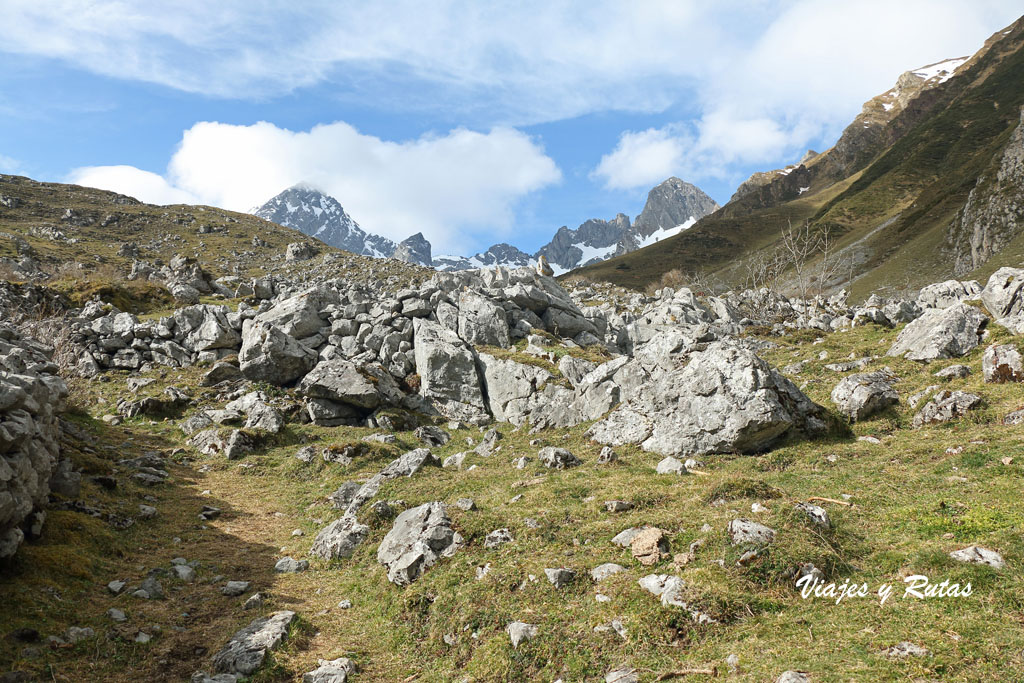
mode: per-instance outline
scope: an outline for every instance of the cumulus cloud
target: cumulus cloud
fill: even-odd
[[[189,192],[173,186],[163,176],[126,165],[86,167],[73,170],[68,177],[67,181],[75,184],[118,192],[134,197],[144,202],[157,205],[198,203],[198,197]]]
[[[535,140],[515,129],[498,127],[485,133],[458,128],[445,135],[432,134],[400,143],[362,134],[346,122],[336,122],[296,132],[265,122],[247,126],[202,121],[186,131],[163,176],[124,166],[91,167],[75,170],[70,181],[131,194],[145,201],[157,203],[203,203],[241,211],[250,210],[291,185],[306,181],[334,196],[365,229],[397,241],[422,231],[439,251],[464,252],[469,244],[491,243],[511,231],[516,203],[526,195],[562,179],[559,168]]]
[[[803,0],[786,5],[757,33],[748,47],[732,52],[696,90],[698,116],[653,130],[624,132],[613,150],[603,156],[593,175],[610,188],[645,187],[653,177],[675,174],[693,181],[733,178],[736,168],[760,164],[777,165],[796,161],[812,140],[833,142],[866,100],[891,88],[901,72],[946,59],[973,54],[995,29],[1012,21],[1020,11],[1011,3],[964,0],[905,0],[896,4],[885,0],[861,0],[853,4]],[[660,174],[638,172],[646,163]]]

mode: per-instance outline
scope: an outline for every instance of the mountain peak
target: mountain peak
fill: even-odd
[[[394,252],[396,245],[386,238],[364,232],[355,220],[351,218],[337,200],[308,182],[300,182],[286,189],[252,212],[257,216],[284,226],[296,229],[327,244],[353,253],[376,257],[388,257]]]

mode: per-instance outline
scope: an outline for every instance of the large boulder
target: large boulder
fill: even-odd
[[[472,345],[489,345],[505,348],[510,345],[510,333],[505,311],[502,307],[493,301],[473,292],[463,291],[459,298],[458,334],[463,340]]]
[[[219,349],[237,349],[241,342],[241,336],[228,318],[232,311],[225,306],[196,305],[178,309],[173,316],[176,335],[183,340],[184,346],[194,351],[205,351]]]
[[[1004,267],[997,270],[989,279],[981,293],[981,299],[987,309],[994,318],[998,319],[1019,314],[1024,312],[1024,269]]]
[[[365,409],[375,409],[382,401],[375,384],[355,363],[342,359],[319,362],[302,380],[298,386],[299,392],[307,397],[332,400]]]
[[[310,551],[311,555],[328,560],[351,557],[357,547],[365,540],[370,530],[368,526],[361,524],[352,515],[345,515],[327,526],[318,533]]]
[[[939,359],[960,357],[968,353],[978,345],[982,330],[988,321],[988,317],[977,308],[962,303],[958,303],[945,309],[929,309],[903,329],[888,352],[888,356],[903,356],[911,360],[927,362]]]
[[[983,399],[976,394],[960,391],[950,391],[942,390],[912,419],[912,424],[915,428],[930,424],[947,422],[961,417],[969,411],[982,405]]]
[[[786,433],[795,430],[811,435],[824,431],[823,409],[809,399],[790,381],[749,350],[721,342],[714,342],[703,352],[693,353],[687,366],[653,375],[646,388],[591,428],[590,435],[595,441],[613,446],[639,442],[643,449],[666,455],[730,452],[752,453],[762,451]]]
[[[303,345],[277,327],[269,323],[260,321],[247,321],[243,328],[243,339],[239,357],[241,373],[248,379],[254,381],[262,381],[277,385],[285,385],[301,378],[317,364],[317,353]]]
[[[845,377],[832,391],[831,396],[839,411],[853,421],[861,420],[898,402],[898,395],[892,385],[894,377],[890,372],[880,371],[881,372],[859,373]]]
[[[316,333],[327,324],[321,317],[314,297],[307,294],[293,297],[284,300],[265,312],[257,316],[256,320],[274,325],[287,335],[299,339],[306,338]]]
[[[485,353],[479,353],[477,357],[490,412],[496,420],[510,422],[517,425],[522,424],[540,401],[540,393],[552,378],[552,374],[541,368],[505,359],[500,359]]]
[[[416,371],[420,379],[420,395],[431,402],[439,412],[450,418],[476,422],[487,421],[486,406],[473,352],[455,333],[428,319],[420,318],[414,320],[415,358]]]
[[[392,528],[380,544],[377,554],[378,562],[386,567],[389,580],[399,586],[407,585],[420,578],[425,571],[442,557],[449,557],[462,546],[463,539],[452,527],[444,503],[432,502],[405,511],[397,517]]]

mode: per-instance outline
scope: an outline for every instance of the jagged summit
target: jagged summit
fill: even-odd
[[[563,225],[548,243],[532,255],[507,243],[496,244],[472,256],[452,255],[432,256],[432,245],[421,232],[397,244],[386,238],[364,231],[345,211],[339,202],[309,182],[297,183],[251,212],[256,216],[299,230],[332,246],[359,254],[381,258],[388,257],[445,271],[457,271],[499,266],[520,267],[532,264],[543,254],[558,274],[642,248],[689,228],[698,220],[720,208],[717,203],[697,187],[676,177],[670,177],[651,190],[644,208],[633,222],[624,212],[609,220],[590,218],[574,229]]]
[[[338,201],[308,182],[301,182],[285,190],[252,212],[257,216],[284,226],[296,229],[329,245],[358,254],[375,257],[387,257],[393,254],[397,245],[387,238],[363,231],[355,220],[351,218]]]

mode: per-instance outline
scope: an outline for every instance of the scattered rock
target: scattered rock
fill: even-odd
[[[306,560],[296,560],[291,557],[284,557],[276,562],[274,569],[279,573],[296,573],[306,571],[309,566],[309,562]]]
[[[356,672],[357,668],[354,662],[347,658],[339,658],[334,660],[318,660],[318,668],[303,675],[302,683],[347,683],[348,677]]]
[[[912,421],[913,428],[918,428],[924,425],[946,422],[962,417],[969,411],[978,407],[983,403],[983,399],[978,395],[961,391],[950,391],[942,390],[934,398],[922,408]]]
[[[556,589],[560,589],[573,581],[576,577],[576,572],[568,568],[545,568],[545,574],[548,580]]]
[[[561,470],[570,468],[582,465],[582,461],[569,451],[563,448],[549,447],[545,447],[540,450],[538,455],[541,462],[546,468]]]
[[[538,635],[538,627],[534,625],[518,621],[510,623],[505,629],[510,638],[513,648],[517,649],[520,644],[534,638]]]
[[[222,650],[216,654],[213,660],[214,670],[218,672],[247,676],[254,674],[261,666],[267,653],[280,645],[287,636],[289,627],[296,618],[296,614],[291,611],[279,611],[267,617],[258,618],[244,628],[235,633]]]
[[[773,542],[776,532],[772,529],[764,525],[745,519],[735,519],[730,522],[727,530],[733,545],[744,545],[749,544],[757,546],[764,546]]]
[[[831,393],[831,398],[841,413],[854,421],[862,420],[898,402],[898,395],[892,385],[894,377],[891,373],[884,371],[849,375],[841,380]]]
[[[1005,563],[1001,555],[997,552],[977,546],[970,546],[950,553],[950,557],[958,561],[976,564],[983,564],[998,569],[1004,568]]]
[[[1008,344],[992,345],[985,349],[982,359],[982,368],[985,381],[991,383],[1019,382],[1024,381],[1024,360],[1016,347]]]
[[[668,555],[668,543],[663,530],[655,527],[650,527],[641,530],[632,537],[630,545],[633,556],[643,565],[650,566],[655,564]]]

